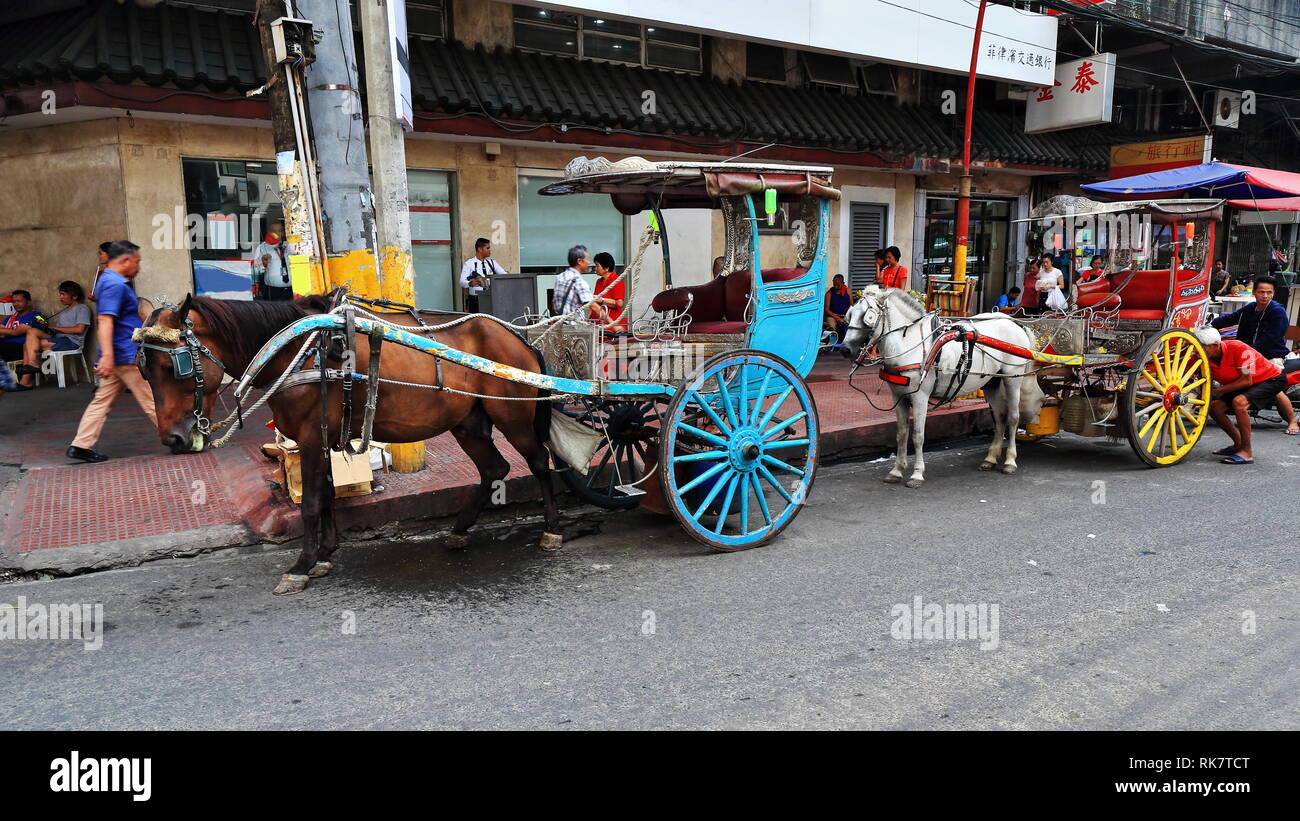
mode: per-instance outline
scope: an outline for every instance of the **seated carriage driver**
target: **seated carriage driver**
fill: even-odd
[[[1214,451],[1224,464],[1242,465],[1253,463],[1250,411],[1266,409],[1272,404],[1277,394],[1286,388],[1286,379],[1281,369],[1248,345],[1237,340],[1222,340],[1219,330],[1209,327],[1196,330],[1195,335],[1204,347],[1209,360],[1211,376],[1220,385],[1213,389],[1209,411],[1218,426],[1231,437],[1232,445]]]

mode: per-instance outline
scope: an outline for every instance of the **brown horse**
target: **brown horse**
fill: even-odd
[[[550,405],[545,401],[516,401],[539,397],[540,389],[501,379],[444,360],[441,367],[441,384],[448,388],[491,397],[486,398],[380,382],[373,426],[374,439],[386,442],[417,442],[450,431],[480,472],[481,483],[472,501],[460,512],[447,543],[462,548],[496,481],[506,478],[510,467],[491,438],[494,425],[524,458],[541,485],[547,527],[540,546],[552,550],[561,544],[557,509],[552,490],[549,457],[543,443],[549,439]],[[203,414],[211,417],[223,370],[238,380],[263,344],[279,331],[304,316],[329,311],[331,297],[311,296],[289,302],[231,301],[189,296],[178,309],[158,308],[146,323],[145,340],[164,348],[186,348],[179,335],[188,319],[198,340],[212,355],[197,355],[196,367],[202,367]],[[298,443],[302,469],[304,542],[300,556],[273,591],[277,594],[301,593],[310,578],[324,576],[333,566],[329,560],[339,541],[333,510],[334,493],[322,437],[321,393],[318,380],[279,391],[268,401],[278,430]],[[138,362],[155,398],[160,438],[175,454],[201,450],[209,443],[197,432],[195,410],[197,386],[195,377],[178,378],[170,354],[142,346]],[[454,349],[529,371],[544,372],[540,357],[522,339],[496,322],[479,317],[432,335]],[[391,342],[380,347],[381,378],[424,385],[440,384],[435,357]],[[330,381],[325,399],[329,445],[342,441],[342,383]],[[265,389],[288,367],[303,342],[292,342],[258,374],[253,386]],[[362,381],[353,390],[353,410],[348,440],[361,437],[366,390]],[[356,334],[357,367],[364,373],[370,356],[367,335]],[[420,331],[410,314],[384,313],[384,320]],[[437,325],[460,315],[421,312],[426,324]],[[329,367],[340,368],[341,350],[325,356]]]

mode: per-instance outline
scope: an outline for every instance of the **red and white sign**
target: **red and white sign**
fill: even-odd
[[[1057,65],[1054,85],[1041,87],[1027,98],[1025,133],[1038,133],[1112,122],[1115,69],[1115,54],[1103,53]]]

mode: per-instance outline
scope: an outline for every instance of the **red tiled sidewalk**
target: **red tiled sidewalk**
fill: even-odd
[[[24,567],[58,566],[57,555],[69,548],[85,551],[142,542],[152,544],[150,558],[174,540],[177,553],[185,552],[194,535],[224,527],[215,539],[226,546],[289,539],[301,534],[300,516],[284,491],[271,487],[274,464],[262,455],[258,446],[269,438],[262,427],[266,413],[250,419],[226,449],[176,457],[163,451],[152,428],[128,398],[116,404],[97,449],[114,458],[102,464],[71,463],[62,455],[91,393],[87,385],[61,390],[50,388],[4,396],[2,404],[9,431],[0,436],[0,465],[21,466],[21,474],[0,491],[0,563],[22,556]],[[375,480],[385,488],[373,495],[338,501],[341,527],[370,528],[411,519],[453,515],[467,502],[479,480],[476,470],[449,434],[426,443],[427,469],[417,474],[381,474]],[[884,384],[872,373],[860,373],[853,381],[884,411],[873,408],[845,381],[845,362],[824,358],[808,379],[818,407],[824,457],[893,448],[895,433],[892,400]],[[928,429],[931,440],[963,436],[992,427],[983,401],[966,401],[930,414]],[[497,434],[499,448],[512,467],[508,480],[510,499],[536,499],[537,486],[519,455]]]

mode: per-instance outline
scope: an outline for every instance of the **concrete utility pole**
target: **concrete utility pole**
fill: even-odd
[[[278,178],[285,221],[285,232],[291,272],[305,263],[309,277],[309,292],[320,293],[327,289],[321,244],[321,214],[313,180],[315,171],[310,159],[310,146],[303,112],[300,76],[291,63],[282,62],[275,49],[272,22],[287,16],[284,0],[258,0],[255,21],[262,46],[267,75],[266,86],[250,95],[265,93],[270,105]]]
[[[387,211],[396,213],[404,228],[395,244],[405,249],[405,266],[398,275],[385,275],[385,266],[377,263],[395,256],[376,254],[371,193],[352,26],[347,0],[296,0],[296,12],[308,19],[319,38],[306,33],[305,24],[282,27],[291,33],[279,39],[296,39],[298,50],[312,53],[314,59],[287,59],[277,51],[272,22],[287,15],[284,0],[259,0],[257,21],[270,77],[268,82],[283,207],[291,254],[303,254],[311,266],[309,293],[322,293],[341,284],[364,296],[414,304],[413,269],[411,264],[404,150],[399,124],[397,155],[375,153],[375,180],[387,179],[381,172],[394,162],[401,188],[387,186],[395,205]],[[390,444],[395,470],[414,473],[424,468],[424,443]],[[369,76],[387,76],[390,91],[380,99],[392,100],[386,15],[381,5],[383,51],[370,61]],[[375,1],[362,4],[364,14]]]
[[[357,7],[360,18],[366,70],[367,109],[374,185],[377,237],[376,251],[380,292],[383,297],[400,303],[415,304],[414,277],[408,204],[408,190],[403,126],[397,117],[395,98],[395,81],[390,51],[394,34],[390,29],[387,2],[399,2],[403,0],[358,0]],[[390,447],[396,470],[412,473],[424,467],[423,442]]]
[[[304,69],[314,151],[317,162],[328,279],[331,286],[346,285],[368,297],[380,294],[375,264],[373,204],[360,93],[360,83],[348,0],[295,0],[296,10],[322,34],[315,46],[316,60]]]

